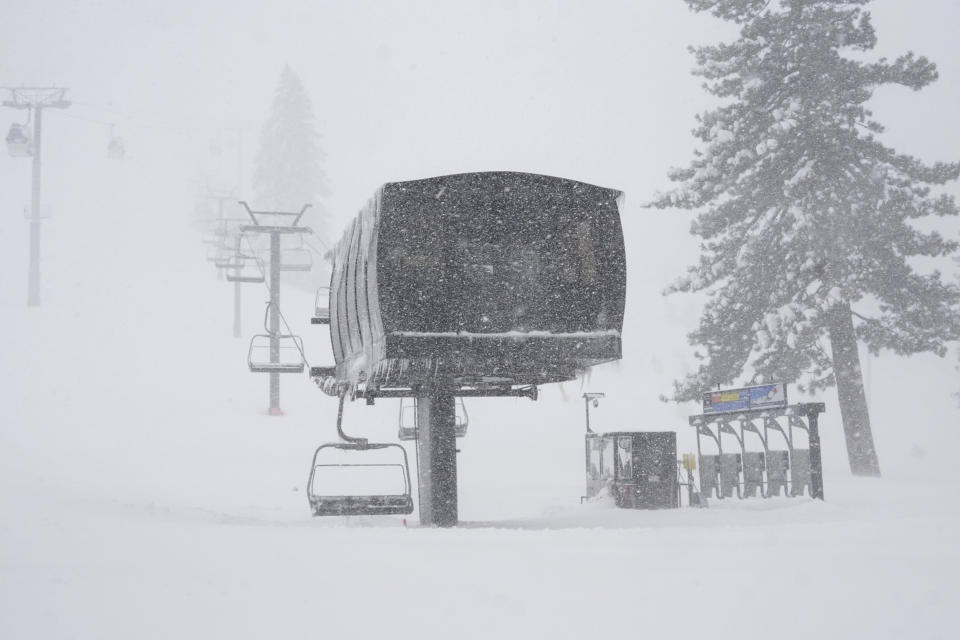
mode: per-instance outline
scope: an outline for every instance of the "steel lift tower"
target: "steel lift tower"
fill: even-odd
[[[266,333],[252,337],[247,363],[252,372],[269,374],[270,415],[281,415],[279,373],[303,373],[306,367],[303,355],[302,342],[299,336],[281,333],[280,318],[280,272],[285,270],[281,260],[281,237],[313,233],[310,228],[298,226],[299,221],[310,205],[306,205],[298,212],[252,211],[245,201],[240,201],[254,224],[240,226],[242,234],[267,234],[270,239],[270,256],[269,283],[270,299],[265,320]],[[254,357],[260,343],[269,349],[269,359],[265,361]],[[296,352],[297,357],[293,360],[280,358],[283,349]],[[290,224],[280,224],[280,221],[291,219]],[[267,221],[276,221],[276,224],[262,224]]]
[[[9,92],[9,98],[3,102],[4,106],[28,111],[34,120],[34,130],[32,146],[32,180],[30,226],[30,239],[28,287],[28,306],[40,306],[39,288],[40,272],[39,266],[40,256],[40,205],[42,154],[42,111],[47,108],[67,108],[71,103],[65,99],[67,88],[47,87],[5,87]]]

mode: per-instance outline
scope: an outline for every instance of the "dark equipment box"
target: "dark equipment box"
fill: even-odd
[[[677,456],[676,433],[672,431],[655,432],[634,432],[588,433],[585,439],[587,498],[592,498],[607,489],[618,507],[644,509],[673,508],[679,507],[679,485],[677,475]]]
[[[589,367],[620,358],[625,291],[625,257],[619,207],[620,191],[554,177],[514,172],[484,172],[385,184],[356,218],[330,254],[333,264],[329,305],[336,380],[373,389],[384,387],[412,387],[446,379],[456,386],[493,387],[542,384],[573,379]]]

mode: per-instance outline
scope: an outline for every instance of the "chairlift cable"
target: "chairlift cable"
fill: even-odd
[[[326,255],[325,253],[320,251],[309,242],[306,238],[302,238],[303,242],[319,256],[322,258]],[[318,242],[323,245],[327,253],[331,250],[329,246],[324,242],[317,237]]]

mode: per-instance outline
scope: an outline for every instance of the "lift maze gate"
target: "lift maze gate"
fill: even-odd
[[[412,512],[409,483],[405,493],[373,491],[361,496],[334,489],[316,480],[332,468],[317,462],[329,454],[380,454],[401,445],[377,443],[346,435],[342,428],[344,400],[363,398],[369,405],[381,398],[414,399],[407,422],[401,407],[400,438],[416,440],[420,518],[423,525],[454,526],[458,519],[456,438],[467,430],[465,410],[458,419],[458,399],[481,397],[537,397],[537,385],[572,380],[590,367],[620,358],[625,289],[625,259],[617,191],[555,177],[509,172],[485,172],[384,184],[359,214],[328,256],[333,262],[330,291],[319,292],[312,324],[328,324],[335,363],[330,367],[312,367],[310,373],[322,391],[339,399],[337,429],[340,441],[317,449],[307,490],[314,515]],[[395,457],[398,470],[407,461]]]
[[[736,389],[703,393],[703,414],[689,417],[689,424],[696,429],[697,447],[697,465],[688,457],[684,462],[692,477],[693,466],[699,469],[700,494],[708,498],[754,497],[801,496],[804,492],[812,498],[823,499],[823,479],[818,421],[818,416],[826,410],[823,403],[787,404],[786,385],[779,383]],[[717,453],[704,453],[704,442],[708,443]]]

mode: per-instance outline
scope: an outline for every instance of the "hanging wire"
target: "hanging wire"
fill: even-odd
[[[329,251],[330,251],[330,247],[325,243],[318,237],[317,239],[320,244],[324,246],[325,252],[320,250],[313,246],[310,242],[303,238],[303,243],[321,258],[324,258]]]

